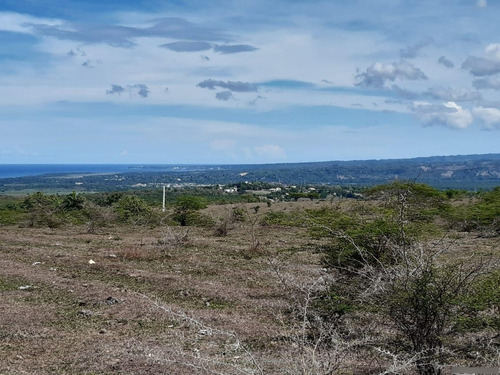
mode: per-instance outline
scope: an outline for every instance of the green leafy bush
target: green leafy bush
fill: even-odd
[[[484,194],[476,204],[469,210],[468,219],[468,229],[473,229],[490,228],[500,235],[500,187],[496,187],[493,191]]]
[[[300,214],[296,212],[288,213],[277,211],[267,211],[262,219],[260,224],[266,226],[293,226],[291,227],[303,226],[306,222],[303,214]]]
[[[462,330],[480,330],[489,327],[496,331],[500,331],[500,271],[497,270],[484,276],[477,280],[470,293],[463,297],[463,301],[465,308],[464,314],[457,318],[457,327]]]
[[[143,225],[151,223],[153,219],[153,211],[149,205],[142,199],[132,195],[122,197],[118,202],[113,205],[113,209],[117,217],[120,222],[125,223],[137,225]]]
[[[204,198],[197,196],[181,196],[176,199],[173,220],[177,222],[182,226],[199,225],[210,225],[211,221],[206,215],[203,215],[198,212],[197,211],[206,207],[206,201]]]
[[[27,211],[29,215],[28,218],[28,226],[42,226],[57,227],[62,224],[62,220],[58,214],[61,201],[59,197],[54,195],[48,195],[41,192],[37,192],[29,195],[25,198],[21,204],[21,207]]]

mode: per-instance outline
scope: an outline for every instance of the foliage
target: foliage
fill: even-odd
[[[125,196],[113,205],[113,209],[117,217],[120,222],[125,223],[137,225],[144,225],[148,224],[152,221],[153,217],[153,211],[149,205],[143,200],[133,195]]]
[[[315,307],[322,319],[340,325],[360,311],[373,314],[389,324],[396,335],[386,343],[386,350],[408,356],[420,375],[440,374],[439,368],[445,361],[443,348],[447,340],[456,336],[458,327],[464,330],[480,327],[497,327],[498,300],[500,287],[498,274],[487,274],[492,266],[487,262],[472,263],[461,260],[445,263],[438,257],[443,251],[427,249],[422,244],[424,229],[431,225],[428,215],[420,213],[434,206],[445,205],[445,195],[425,186],[398,183],[373,189],[369,194],[378,194],[377,200],[383,198],[383,209],[368,208],[345,212],[335,208],[307,211],[314,237],[330,239],[329,245],[320,247],[325,255],[325,264],[335,276],[330,286],[317,295]],[[312,326],[319,324],[311,322]]]
[[[500,235],[500,187],[496,187],[495,189],[482,195],[479,200],[469,211],[470,212],[467,216],[468,222],[467,229],[469,230],[473,229],[490,228],[498,234],[496,235]]]
[[[237,222],[245,222],[246,220],[246,212],[244,208],[240,207],[234,207],[232,208],[231,217],[232,221]]]
[[[306,221],[305,220],[304,215],[300,214],[296,212],[287,213],[282,211],[267,211],[261,220],[261,225],[268,226],[293,226],[291,227],[301,226],[305,225]]]
[[[0,195],[0,225],[12,225],[16,224],[21,221],[22,221],[25,215],[24,211],[21,206],[21,200],[18,198],[10,197],[6,196],[2,197]]]
[[[457,204],[444,215],[450,227],[463,231],[478,231],[492,236],[496,236],[500,235],[500,187],[497,187],[489,192],[483,192],[466,201],[464,199],[461,204]]]
[[[120,192],[114,192],[110,193],[98,194],[92,197],[91,197],[94,202],[100,206],[112,206],[123,198],[124,194]]]
[[[410,343],[412,353],[416,353],[419,357],[415,364],[420,374],[439,374],[438,366],[444,362],[444,354],[443,350],[444,340],[454,336],[454,326],[458,318],[462,316],[465,307],[464,299],[476,285],[476,280],[483,271],[484,264],[477,264],[467,265],[462,262],[456,262],[446,265],[438,265],[433,256],[425,256],[415,262],[411,262],[409,267],[403,267],[402,272],[392,277],[392,281],[380,296],[380,305],[386,316],[390,318],[394,326]]]
[[[385,206],[396,214],[404,213],[405,217],[401,219],[412,221],[428,222],[441,213],[448,211],[450,206],[446,194],[428,185],[411,182],[402,182],[398,181],[391,184],[377,186],[366,190],[365,195],[379,199],[385,202]]]
[[[301,198],[305,198],[313,200],[314,199],[318,199],[320,198],[320,194],[315,192],[309,192],[305,193],[299,192],[293,192],[289,194],[289,197],[295,200],[296,201]]]
[[[399,256],[397,247],[404,245],[405,241],[409,241],[409,239],[401,233],[400,229],[395,222],[380,218],[370,222],[360,223],[357,225],[351,226],[343,232],[337,232],[331,246],[325,254],[325,265],[337,268],[346,272],[352,272],[352,271],[369,265],[373,267],[381,267],[392,264],[398,260]]]
[[[207,204],[206,205],[206,200],[202,197],[198,196],[194,196],[184,195],[177,198],[175,204],[176,208],[180,209],[181,210],[199,210],[205,208]]]
[[[480,278],[471,289],[470,293],[463,297],[463,303],[465,307],[464,314],[457,319],[457,328],[463,331],[471,330],[475,331],[489,327],[496,331],[500,331],[500,271],[498,270]],[[483,313],[486,311],[490,312],[487,314]]]
[[[210,224],[210,220],[206,216],[199,213],[197,211],[206,207],[206,201],[202,197],[196,196],[186,196],[188,195],[178,197],[175,204],[175,208],[174,212],[173,219],[177,222],[182,226],[196,225],[197,224],[206,225]]]
[[[65,196],[61,203],[60,209],[63,211],[74,211],[81,210],[84,208],[85,200],[83,196],[73,191],[72,193]]]
[[[61,202],[60,197],[53,195],[48,195],[41,192],[37,192],[26,197],[20,206],[29,212],[28,226],[43,226],[56,227],[61,225],[61,221],[57,214],[59,210],[59,206]]]
[[[103,207],[96,204],[92,202],[85,202],[84,209],[84,213],[87,223],[87,232],[93,234],[98,232],[102,228],[107,226],[116,219],[114,215],[111,207]]]

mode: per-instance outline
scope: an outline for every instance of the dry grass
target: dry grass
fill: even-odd
[[[263,203],[256,214],[252,204],[243,206],[248,214],[247,221],[232,223],[225,236],[215,236],[213,228],[200,228],[160,227],[153,229],[138,227],[109,227],[106,234],[88,234],[85,227],[49,229],[0,227],[0,374],[291,374],[300,373],[301,363],[297,362],[299,348],[288,343],[294,327],[285,314],[290,299],[289,291],[275,274],[272,264],[281,263],[283,275],[297,285],[311,285],[321,272],[319,254],[312,252],[311,240],[303,228],[276,228],[259,225],[257,219],[269,210],[290,212],[310,207],[310,202],[275,204],[269,208]],[[351,355],[345,355],[343,367],[364,369],[357,373],[366,373],[373,362],[363,362]],[[225,218],[228,206],[211,206],[204,213],[215,218]],[[466,237],[458,242],[463,253],[477,244],[475,237]],[[494,239],[481,239],[480,246],[487,251],[499,251]],[[21,291],[20,286],[30,286]]]

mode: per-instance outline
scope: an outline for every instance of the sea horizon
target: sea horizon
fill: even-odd
[[[20,177],[37,176],[55,174],[64,174],[87,173],[91,174],[112,173],[124,173],[142,168],[163,167],[167,168],[169,165],[143,164],[0,164],[0,178],[13,178]]]

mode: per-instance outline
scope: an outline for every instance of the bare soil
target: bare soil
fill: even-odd
[[[305,228],[262,227],[256,219],[239,223],[233,223],[226,237],[215,236],[213,228],[158,227],[154,228],[118,226],[103,228],[99,234],[87,234],[84,227],[38,228],[0,227],[0,374],[287,374],[300,373],[294,361],[296,349],[287,339],[292,333],[292,324],[287,321],[286,310],[290,295],[275,271],[278,265],[283,274],[298,285],[313,282],[322,271],[320,256],[314,249],[317,242],[308,236]],[[498,253],[498,238],[481,238],[468,234],[456,234],[455,239],[448,238],[457,248],[458,254],[466,254],[472,249],[480,247],[485,253]],[[349,373],[366,373],[383,365],[382,360],[373,362],[368,361]],[[273,204],[272,210],[302,210],[308,203]],[[206,213],[216,218],[226,215],[228,206],[208,207]],[[346,357],[347,367],[354,368],[358,359]],[[261,207],[255,218],[270,208]],[[252,216],[254,203],[247,207]]]

